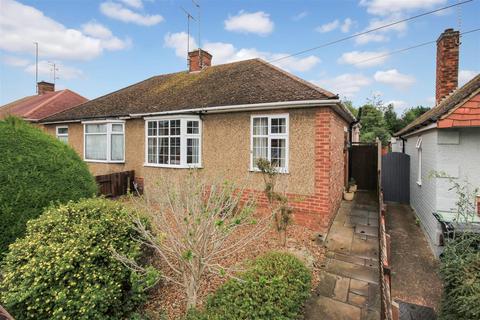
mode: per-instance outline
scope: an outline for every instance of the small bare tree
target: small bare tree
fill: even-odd
[[[163,278],[184,288],[187,298],[187,309],[196,307],[198,291],[207,274],[211,273],[234,277],[235,266],[223,266],[224,259],[238,253],[250,243],[261,237],[268,229],[270,216],[263,216],[256,221],[252,215],[255,210],[255,199],[233,183],[227,182],[216,184],[207,184],[198,177],[197,173],[192,171],[187,178],[181,179],[175,183],[170,180],[162,179],[154,188],[149,188],[147,197],[131,197],[134,201],[147,215],[150,225],[145,224],[145,219],[140,216],[134,217],[135,227],[141,236],[138,240],[144,245],[153,249],[160,257],[169,270],[160,274]],[[142,271],[141,267],[125,257],[120,256],[114,253],[116,257],[126,265],[137,271]],[[232,240],[235,230],[250,225],[243,236]]]
[[[276,230],[278,232],[281,244],[286,247],[287,229],[288,226],[291,222],[291,216],[293,209],[288,204],[288,199],[286,195],[276,192],[275,189],[277,180],[278,172],[277,168],[272,165],[267,159],[258,159],[256,165],[262,173],[265,185],[265,192],[275,224]]]

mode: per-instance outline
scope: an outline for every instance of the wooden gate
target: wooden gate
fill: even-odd
[[[96,181],[99,186],[99,193],[108,197],[116,197],[127,194],[128,190],[133,190],[134,175],[134,171],[126,171],[122,172],[96,176]]]
[[[377,144],[357,143],[353,143],[350,149],[350,155],[349,159],[350,167],[350,178],[354,178],[359,190],[372,190],[377,191],[378,171],[378,149]]]
[[[384,200],[408,204],[410,203],[410,156],[406,154],[397,152],[390,152],[383,156],[382,157],[382,187],[384,194]]]

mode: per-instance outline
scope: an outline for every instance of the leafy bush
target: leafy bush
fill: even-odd
[[[129,213],[120,204],[100,198],[93,198],[47,208],[41,216],[28,222],[26,236],[18,240],[10,246],[10,250],[5,258],[2,272],[3,278],[0,284],[0,301],[17,319],[117,319],[122,318],[136,307],[143,300],[145,286],[150,285],[155,278],[142,276],[133,272],[112,256],[113,250],[133,259],[138,259],[141,252],[138,242],[131,238],[136,236]]]
[[[297,318],[306,299],[310,296],[311,274],[301,261],[289,254],[277,252],[271,252],[257,259],[248,271],[241,275],[241,281],[233,279],[229,280],[222,286],[209,298],[204,313],[192,309],[186,317],[191,320],[196,319],[280,319],[293,319]]]
[[[0,261],[8,249],[8,245],[24,234],[27,221],[40,215],[44,207],[48,206],[51,201],[65,202],[91,196],[96,193],[97,187],[95,182],[87,167],[74,150],[64,143],[36,128],[17,118],[10,117],[0,122],[0,216]]]
[[[440,271],[444,284],[444,293],[440,318],[445,320],[480,319],[480,234],[464,234],[449,242],[446,247],[441,260],[441,267]]]

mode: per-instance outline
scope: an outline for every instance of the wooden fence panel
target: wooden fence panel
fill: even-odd
[[[99,175],[95,177],[98,185],[99,185],[99,193],[107,197],[116,197],[127,194],[128,190],[133,190],[134,175],[134,171],[126,171],[104,175]]]

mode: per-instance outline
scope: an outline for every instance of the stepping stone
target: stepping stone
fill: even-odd
[[[378,230],[376,227],[364,225],[358,225],[358,223],[355,227],[355,233],[369,236],[376,237],[378,236]]]
[[[366,240],[358,238],[355,238],[351,246],[351,254],[360,257],[367,259],[376,260],[378,260],[378,239],[376,238],[367,238]]]
[[[339,260],[333,259],[327,259],[326,264],[325,270],[328,272],[355,279],[377,284],[379,276],[378,275],[378,268],[373,268],[362,266]]]
[[[356,294],[364,296],[368,296],[369,290],[369,283],[367,282],[355,279],[351,279],[350,284],[350,292],[352,292]]]
[[[308,301],[305,310],[305,319],[308,320],[359,320],[361,317],[361,308],[342,302],[326,297],[320,297],[312,301]]]
[[[348,295],[348,302],[351,304],[358,305],[356,306],[362,307],[366,306],[367,302],[367,297],[350,292]]]
[[[337,276],[336,285],[335,284],[334,294],[334,298],[340,301],[345,302],[346,302],[348,297],[349,293],[350,278],[340,277],[342,276]]]

